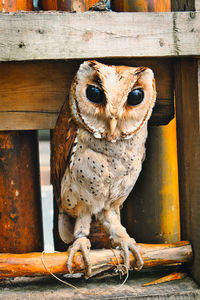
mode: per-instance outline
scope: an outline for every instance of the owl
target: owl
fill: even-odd
[[[97,219],[103,226],[105,230],[109,235],[113,245],[120,247],[126,270],[129,270],[129,250],[135,255],[135,268],[139,270],[143,267],[143,260],[137,248],[135,240],[130,237],[120,221],[120,208],[132,189],[140,173],[145,154],[145,143],[147,136],[147,124],[152,112],[156,97],[154,76],[152,70],[146,67],[135,67],[106,65],[94,60],[82,62],[71,84],[69,97],[62,106],[52,137],[51,148],[51,180],[59,211],[58,222],[58,229],[61,239],[67,244],[71,243],[67,264],[70,272],[73,258],[77,251],[81,251],[84,259],[86,277],[91,276],[90,251],[91,244],[88,238],[92,217]],[[69,216],[73,218],[75,222],[70,222]]]

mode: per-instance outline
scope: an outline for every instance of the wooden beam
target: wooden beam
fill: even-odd
[[[0,278],[4,278],[24,276],[34,276],[49,275],[49,271],[55,274],[64,274],[69,273],[66,262],[68,257],[68,252],[58,252],[54,253],[37,253],[15,254],[0,254]],[[142,255],[144,262],[144,268],[147,268],[164,265],[173,265],[173,264],[189,262],[192,260],[192,249],[189,242],[184,241],[172,244],[137,244],[138,248]],[[92,276],[103,271],[115,268],[118,264],[124,264],[119,250],[113,250],[103,249],[101,250],[90,250],[90,259],[92,267]],[[81,253],[77,252],[74,257],[72,267],[74,273],[80,272],[84,272],[84,262]],[[136,259],[131,253],[130,255],[130,262],[133,267]]]
[[[200,176],[200,99],[199,89],[200,83],[200,64],[197,59],[187,58],[176,60],[175,71],[175,85],[176,101],[177,123],[177,141],[178,151],[179,173],[180,204],[181,212],[182,238],[189,239],[192,243],[195,252],[192,270],[194,278],[200,284],[200,230],[199,232],[200,224],[200,206],[199,202],[200,196],[200,184],[199,180]]]
[[[145,13],[86,12],[84,13],[50,12],[22,12],[16,13],[0,14],[0,61],[10,61],[53,59],[65,59],[111,57],[158,57],[175,56],[196,55],[200,55],[200,36],[199,32],[200,12]]]
[[[5,62],[0,64],[0,121],[0,130],[13,130],[42,129],[50,129],[54,128],[57,118],[60,109],[69,92],[69,88],[72,80],[82,60],[73,60],[71,61],[55,61],[11,62]],[[173,71],[172,61],[168,59],[121,59],[116,59],[102,60],[103,62],[113,64],[123,64],[131,66],[140,65],[151,67],[155,74],[158,96],[151,123],[154,124],[165,124],[170,121],[173,117],[174,112],[172,75]]]

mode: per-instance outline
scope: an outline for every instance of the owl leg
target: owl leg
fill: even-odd
[[[127,270],[128,270],[130,265],[129,258],[129,250],[132,252],[136,259],[135,266],[134,268],[137,270],[141,270],[144,264],[141,256],[136,245],[136,243],[134,239],[130,237],[126,231],[126,230],[121,224],[119,216],[116,210],[115,209],[112,209],[104,211],[98,215],[98,218],[103,225],[108,234],[109,234],[114,246],[119,246],[122,251],[122,255],[124,260],[124,264]]]
[[[86,278],[90,277],[91,273],[91,266],[89,252],[90,254],[90,246],[91,248],[90,240],[86,237],[89,235],[91,219],[91,215],[88,213],[83,213],[78,216],[75,223],[74,234],[74,239],[75,239],[72,245],[68,248],[69,254],[67,264],[67,265],[69,272],[71,272],[72,266],[73,257],[77,251],[81,251],[82,253],[86,269],[85,274]]]

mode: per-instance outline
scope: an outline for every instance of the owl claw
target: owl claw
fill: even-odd
[[[72,264],[73,258],[76,253],[76,252],[81,251],[86,269],[85,270],[85,277],[88,278],[91,276],[91,266],[89,254],[91,245],[89,239],[85,237],[80,237],[74,241],[73,245],[69,247],[68,252],[69,250],[69,254],[67,264],[68,270],[71,274],[72,272]]]
[[[129,255],[130,254],[129,250],[132,252],[135,257],[135,264],[134,269],[138,271],[140,271],[142,268],[144,264],[143,260],[140,254],[136,245],[136,243],[134,239],[130,238],[129,237],[128,241],[123,241],[123,240],[118,243],[121,249],[121,254],[123,258],[126,271],[128,271],[130,266]]]
[[[136,245],[135,244],[131,244],[130,243],[129,248],[135,257],[135,264],[134,269],[138,271],[140,271],[142,268],[144,264],[143,260],[140,254]]]

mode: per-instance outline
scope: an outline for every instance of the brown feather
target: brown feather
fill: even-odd
[[[71,114],[68,100],[66,100],[63,105],[60,112],[55,128],[53,131],[51,142],[51,182],[53,186],[54,192],[54,196],[58,202],[60,195],[61,185],[61,181],[68,165],[70,160],[70,154],[76,135],[77,130],[77,126],[71,117]]]

